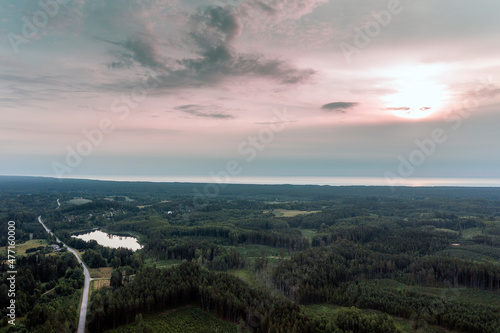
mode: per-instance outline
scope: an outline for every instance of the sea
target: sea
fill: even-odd
[[[277,185],[283,184],[296,185],[318,185],[341,186],[400,186],[421,187],[432,186],[473,187],[500,187],[500,179],[494,178],[398,178],[397,181],[380,177],[331,177],[309,176],[298,176],[232,177],[217,179],[207,176],[152,176],[136,175],[132,176],[104,175],[99,176],[87,175],[73,176],[68,178],[118,181],[147,182],[171,182],[194,183],[217,183],[240,184],[248,184]]]

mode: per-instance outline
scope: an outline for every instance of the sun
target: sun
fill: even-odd
[[[442,105],[442,103],[444,96],[444,89],[442,85],[430,81],[412,80],[403,80],[395,87],[396,93],[382,97],[386,104],[386,109],[390,111],[395,115],[401,117],[415,119],[425,118],[437,112]]]
[[[440,110],[446,97],[446,90],[444,85],[436,81],[435,75],[438,70],[434,67],[417,66],[399,67],[390,71],[389,74],[394,77],[390,81],[390,89],[394,92],[381,97],[384,104],[384,110],[390,111],[393,115],[404,118],[413,119],[420,119],[428,117],[434,114]]]

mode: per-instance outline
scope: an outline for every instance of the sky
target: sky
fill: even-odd
[[[500,112],[499,1],[431,0],[373,0],[227,0],[223,1],[129,0],[3,0],[0,13],[0,174],[60,177],[164,177],[210,177],[220,179],[250,177],[381,177],[392,184],[411,178],[500,178]]]

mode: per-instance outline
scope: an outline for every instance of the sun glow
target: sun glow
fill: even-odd
[[[396,116],[411,119],[419,119],[428,117],[434,114],[440,110],[446,97],[446,90],[443,84],[438,83],[435,77],[443,69],[433,65],[418,65],[420,66],[402,67],[398,67],[390,70],[388,74],[392,77],[390,87],[394,92],[386,95],[381,98],[385,105],[385,110],[389,111]]]

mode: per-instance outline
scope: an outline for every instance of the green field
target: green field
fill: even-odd
[[[81,198],[75,198],[68,201],[69,204],[77,205],[80,205],[92,202],[92,200]]]
[[[185,307],[166,312],[156,315],[146,317],[143,321],[144,328],[148,328],[153,332],[178,333],[205,333],[224,332],[233,333],[240,332],[238,325],[218,319],[214,314],[203,311],[197,307]],[[107,332],[112,333],[135,333],[137,330],[137,324],[133,323]]]
[[[317,231],[318,230],[312,229],[301,229],[302,236],[306,238],[311,242],[313,237],[316,235]]]
[[[443,228],[435,228],[433,230],[435,231],[439,231],[446,232],[457,235],[459,234],[459,232],[454,230]]]
[[[180,264],[183,261],[181,260],[174,259],[162,260],[147,258],[144,263],[144,266],[149,267],[155,266],[157,268],[166,268],[171,267],[171,266]]]
[[[241,279],[251,285],[256,285],[254,284],[262,283],[261,282],[257,280],[256,276],[255,271],[247,269],[240,269],[236,270],[228,270],[227,273],[231,274]]]
[[[467,228],[469,229],[464,229],[462,232],[462,238],[467,239],[472,239],[473,237],[482,235],[482,232],[480,228]]]
[[[26,251],[31,248],[36,248],[42,246],[49,246],[48,242],[44,239],[34,239],[18,244],[15,245],[15,255],[18,256],[22,256],[26,255]],[[3,256],[6,256],[6,247],[2,247],[0,250],[0,254]]]
[[[90,294],[91,294],[96,291],[103,288],[109,288],[110,286],[110,280],[108,279],[95,279],[97,280],[92,280],[90,283]]]
[[[413,328],[413,324],[412,320],[392,316],[397,327],[403,332],[414,333],[412,332],[427,333],[442,333],[446,332],[451,333],[457,332],[456,331],[452,331],[436,326],[429,325],[424,328],[422,328],[417,331]],[[337,312],[341,309],[346,309],[346,307],[339,306],[331,304],[315,304],[311,305],[304,306],[305,311],[308,315],[313,316],[331,318],[336,318]],[[361,309],[364,314],[370,314],[375,313],[382,314],[382,312],[368,309]]]
[[[31,248],[36,248],[42,246],[49,246],[48,242],[44,239],[33,239],[24,243],[16,245],[16,255],[25,255],[27,250]]]
[[[471,245],[465,245],[455,246],[450,249],[444,250],[435,254],[440,255],[447,257],[452,257],[456,258],[467,259],[477,261],[485,261],[498,262],[500,259],[500,248],[495,247],[481,244],[475,244]]]
[[[99,268],[91,268],[89,269],[90,275],[93,278],[105,278],[109,279],[113,270],[113,267],[101,267]]]
[[[260,258],[263,256],[269,259],[279,259],[283,255],[284,259],[290,258],[290,253],[286,250],[281,248],[277,248],[269,246],[257,244],[247,244],[236,247],[236,250],[244,257],[250,259]]]
[[[264,211],[264,213],[272,213],[276,216],[281,217],[292,217],[303,214],[303,215],[316,213],[320,211],[308,211],[294,210],[278,209],[274,209],[269,211]]]
[[[484,290],[462,287],[452,288],[454,287],[427,287],[416,285],[409,285],[390,279],[376,279],[369,282],[376,285],[379,289],[398,290],[403,290],[440,297],[446,299],[455,299],[461,301],[484,306],[493,306],[500,309],[500,298],[497,292],[491,292]]]

